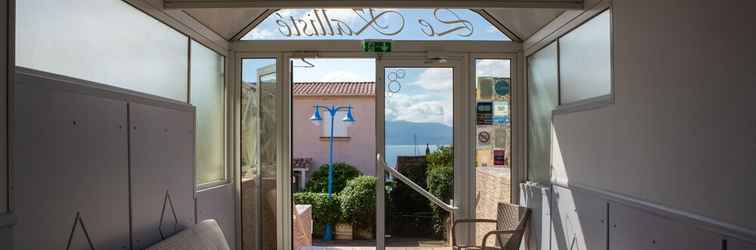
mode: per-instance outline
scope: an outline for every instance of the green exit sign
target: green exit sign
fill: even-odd
[[[388,53],[392,51],[392,46],[391,41],[383,41],[367,40],[362,43],[364,52],[386,53]]]

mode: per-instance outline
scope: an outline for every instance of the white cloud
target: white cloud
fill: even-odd
[[[387,97],[386,114],[387,119],[414,122],[433,122],[451,125],[452,121],[452,104],[449,102],[441,101],[427,95],[415,95],[395,94]]]
[[[510,60],[492,59],[487,59],[477,61],[476,66],[476,76],[501,77],[510,77]]]
[[[366,81],[365,76],[359,75],[353,72],[337,70],[338,71],[331,71],[320,77],[319,82],[353,82]]]
[[[452,87],[453,79],[453,70],[448,68],[430,68],[427,69],[419,75],[414,84],[424,89],[431,90],[442,90],[451,91]]]
[[[261,40],[280,37],[280,35],[277,30],[274,33],[274,30],[265,28],[257,28],[252,30],[243,37],[242,40]]]

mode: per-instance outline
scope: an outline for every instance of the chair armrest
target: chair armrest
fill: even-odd
[[[495,223],[498,221],[491,219],[458,219],[460,220],[455,220],[452,225],[451,231],[452,241],[452,246],[457,246],[456,241],[456,228],[457,224],[464,223]]]
[[[485,234],[482,241],[482,249],[486,249],[486,244],[488,237],[492,235],[496,235],[497,237],[496,239],[502,247],[504,244],[501,240],[500,235],[511,234],[513,234],[517,232],[516,230],[502,230],[500,231],[491,231]]]

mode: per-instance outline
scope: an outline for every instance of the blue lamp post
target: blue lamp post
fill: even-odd
[[[333,173],[334,169],[333,164],[333,154],[334,132],[334,122],[337,112],[341,111],[345,111],[347,112],[346,116],[341,120],[349,124],[355,122],[352,112],[352,108],[351,105],[345,107],[332,105],[330,107],[318,105],[314,106],[314,112],[310,119],[315,125],[320,125],[323,119],[320,114],[320,110],[328,112],[330,116],[329,152],[328,179],[327,185],[328,197],[329,200],[333,198]],[[333,240],[333,226],[330,224],[325,225],[324,240]]]

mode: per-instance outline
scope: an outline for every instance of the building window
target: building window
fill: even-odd
[[[346,111],[338,111],[334,118],[333,127],[334,125],[333,136],[336,138],[349,138],[348,131],[348,124],[345,122],[343,120],[346,115]],[[321,126],[322,130],[322,138],[329,138],[330,134],[331,125],[329,121],[324,121]],[[330,119],[330,117],[323,117],[323,119]]]

